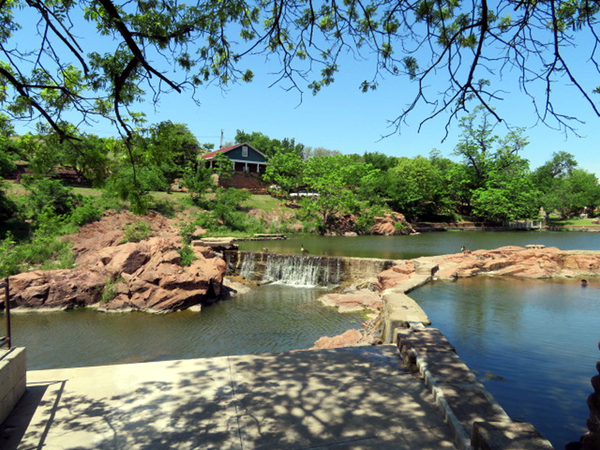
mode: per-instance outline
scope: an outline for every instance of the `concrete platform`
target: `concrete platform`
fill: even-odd
[[[0,449],[11,449],[128,449],[335,449],[339,450],[380,449],[454,449],[452,433],[424,383],[403,368],[395,346],[380,346],[294,352],[260,356],[241,356],[27,372],[28,391],[0,430]]]

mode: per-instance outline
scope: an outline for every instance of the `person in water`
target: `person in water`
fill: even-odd
[[[582,279],[581,282],[581,286],[583,287],[587,287],[588,283],[589,282],[585,279]]]

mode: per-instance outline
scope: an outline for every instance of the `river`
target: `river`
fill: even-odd
[[[425,256],[458,253],[463,245],[471,250],[482,249],[491,249],[508,245],[524,246],[528,244],[540,244],[557,247],[563,250],[600,250],[600,233],[534,231],[502,232],[462,231],[424,233],[412,236],[374,236],[340,237],[305,236],[279,241],[247,241],[239,242],[240,250],[260,251],[266,246],[270,252],[283,253],[299,253],[302,245],[313,255],[324,256],[345,256],[390,259],[409,259]]]
[[[204,308],[201,313],[183,311],[161,315],[142,313],[99,313],[89,309],[55,312],[32,312],[12,314],[13,345],[27,347],[27,366],[29,370],[40,369],[118,364],[164,360],[211,357],[241,354],[254,354],[310,348],[319,337],[337,335],[351,328],[360,328],[364,318],[361,313],[340,314],[334,309],[323,305],[317,298],[326,293],[325,289],[296,288],[280,285],[270,285]]]
[[[583,431],[588,412],[585,399],[591,392],[589,381],[600,353],[596,346],[600,336],[600,280],[591,280],[584,290],[575,282],[534,281],[478,277],[453,283],[436,282],[411,293],[421,304],[433,321],[457,348],[458,352],[512,417],[532,423],[560,449],[567,441],[577,440]],[[316,298],[327,290],[271,285],[258,288],[247,294],[204,308],[200,314],[186,311],[163,315],[133,313],[107,314],[86,310],[50,313],[27,313],[13,315],[13,340],[16,345],[27,347],[29,369],[81,366],[285,351],[311,347],[318,337],[336,335],[350,328],[360,328],[361,314],[341,314],[320,304]],[[600,233],[566,232],[502,232],[452,231],[393,237],[322,237],[308,236],[281,241],[239,243],[242,250],[261,250],[266,245],[271,252],[298,253],[302,244],[313,255],[371,257],[390,259],[401,259],[459,252],[461,247],[490,249],[506,245],[542,244],[563,249],[600,250]]]
[[[410,294],[428,314],[434,326],[440,329],[456,348],[458,353],[513,419],[530,422],[560,450],[570,441],[577,441],[585,431],[586,420],[589,415],[586,399],[592,391],[590,379],[595,373],[595,363],[600,357],[597,344],[600,340],[600,280],[593,280],[586,288],[582,288],[577,280],[528,280],[480,276],[451,282],[435,282],[422,287]]]

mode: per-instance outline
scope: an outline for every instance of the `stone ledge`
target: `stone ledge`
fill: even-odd
[[[0,424],[4,421],[25,392],[26,388],[26,350],[22,347],[16,347],[7,351],[0,355],[0,380],[2,380],[0,384]]]
[[[386,343],[393,343],[394,335],[394,330],[398,328],[408,328],[412,322],[429,325],[432,323],[426,314],[414,300],[402,293],[386,293],[381,296],[384,302],[383,313],[384,326],[383,335],[383,341]]]
[[[523,449],[534,450],[548,450],[553,449],[552,445],[529,423],[483,422],[474,422],[471,444],[474,450],[519,450]]]
[[[462,450],[509,450],[522,449],[545,450],[553,448],[551,444],[539,434],[531,424],[521,423],[513,423],[506,413],[456,353],[454,348],[443,334],[436,328],[423,328],[419,323],[409,329],[394,329],[394,339],[404,360],[414,365],[422,375],[426,384],[432,393],[439,408],[443,411],[445,419],[454,432],[456,445]]]
[[[437,328],[425,328],[421,331],[417,332],[411,328],[401,328],[395,330],[394,342],[398,345],[402,358],[411,363],[415,364],[411,350],[418,350],[419,354],[433,352],[455,352],[455,348],[450,343],[444,335]]]

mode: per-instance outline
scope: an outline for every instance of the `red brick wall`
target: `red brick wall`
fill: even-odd
[[[232,187],[240,189],[246,189],[250,191],[254,194],[267,194],[267,186],[265,182],[263,182],[259,175],[251,173],[250,174],[246,173],[236,172],[230,179],[220,179],[218,185],[225,188]]]

